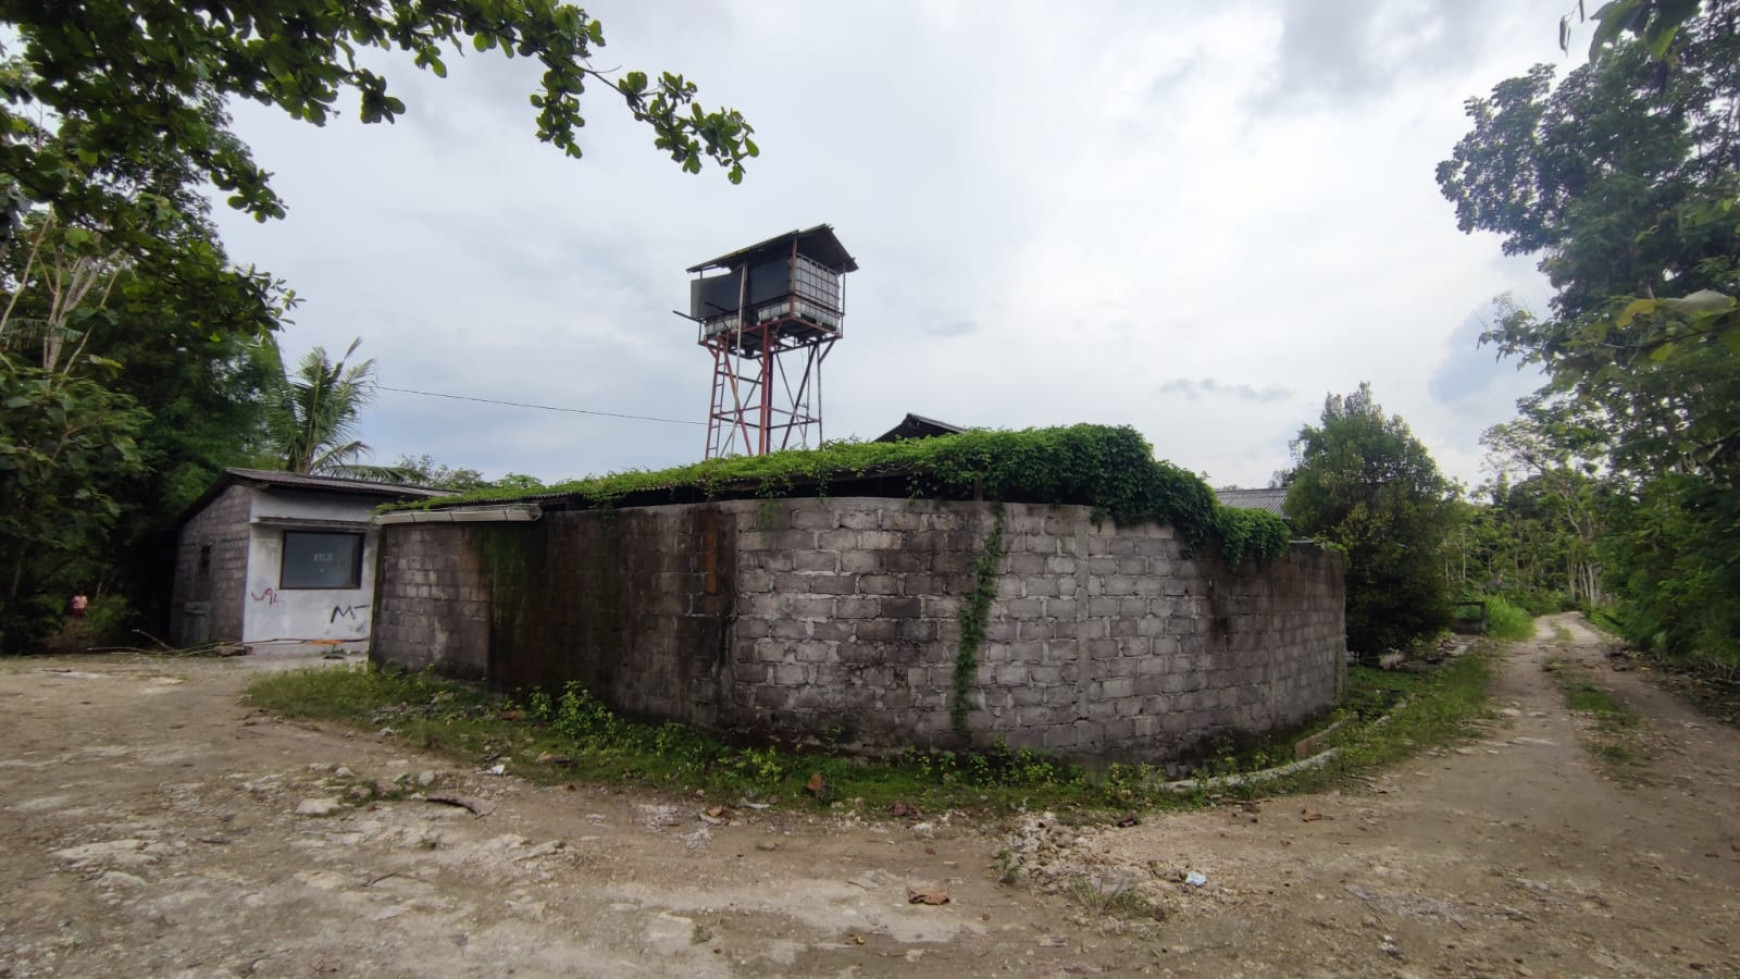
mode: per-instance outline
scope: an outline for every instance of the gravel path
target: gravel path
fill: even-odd
[[[720,824],[702,818],[713,800],[534,785],[469,770],[373,736],[256,715],[240,704],[240,690],[267,661],[176,661],[95,657],[0,662],[0,976],[860,975],[1585,976],[1740,975],[1740,732],[1707,722],[1640,677],[1607,669],[1600,637],[1562,616],[1575,641],[1518,643],[1499,669],[1494,718],[1477,741],[1377,773],[1362,789],[1175,816],[1152,816],[1138,826],[1048,839],[1054,860],[1109,887],[1132,887],[1165,907],[1164,922],[1089,916],[1062,896],[997,884],[996,857],[1012,828],[934,820],[922,826],[742,810]],[[1574,660],[1645,716],[1655,759],[1639,780],[1616,777],[1584,747],[1586,721],[1567,712],[1542,662]],[[940,906],[907,903],[908,887],[940,882],[952,900]],[[364,802],[375,783],[410,787],[406,798]],[[416,796],[460,795],[487,815]],[[1192,869],[1208,879],[1200,888],[1171,880]]]

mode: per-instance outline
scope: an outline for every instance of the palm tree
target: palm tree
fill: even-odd
[[[334,364],[323,347],[315,347],[301,359],[294,373],[286,377],[278,408],[276,449],[279,465],[287,472],[400,482],[409,481],[410,473],[401,467],[369,465],[364,461],[372,456],[372,449],[356,437],[361,409],[374,400],[375,362],[372,358],[353,364],[348,361],[360,345],[360,338],[354,340],[341,358]]]

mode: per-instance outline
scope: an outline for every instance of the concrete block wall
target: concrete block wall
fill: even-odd
[[[1071,756],[1162,760],[1217,734],[1271,730],[1299,724],[1334,702],[1344,667],[1345,633],[1341,559],[1313,546],[1296,546],[1275,565],[1231,570],[1212,557],[1192,559],[1169,526],[1096,524],[1088,507],[1009,504],[1004,509],[1005,551],[978,666],[968,727],[979,747],[997,740]],[[780,509],[781,529],[746,532],[740,537],[734,683],[755,698],[753,717],[777,731],[818,732],[869,746],[955,746],[949,719],[960,604],[975,582],[971,570],[996,520],[990,505],[882,499],[787,500]]]
[[[256,490],[233,484],[181,526],[175,559],[170,628],[172,642],[183,646],[206,642],[242,640],[252,502]],[[203,547],[210,547],[208,567],[202,572],[199,566]]]
[[[873,498],[791,500],[739,510],[739,520],[748,522],[739,538],[732,684],[740,729],[746,720],[777,732],[802,731],[830,740],[875,747],[952,745],[956,740],[949,720],[961,601],[975,586],[973,567],[995,523],[990,505]],[[1009,612],[1000,601],[991,609],[994,623]],[[998,678],[980,669],[980,680],[996,684]]]
[[[469,679],[486,679],[488,663],[491,586],[473,555],[448,525],[403,525],[384,529],[377,542],[373,635],[390,634],[391,661],[413,672],[430,668],[445,675]]]
[[[701,504],[596,512],[552,512],[533,525],[392,525],[384,528],[373,654],[379,660],[487,676],[500,689],[578,681],[621,710],[688,721],[722,731],[878,748],[962,746],[948,722],[962,598],[974,587],[973,567],[997,518],[990,504],[874,498],[838,498]],[[1217,734],[1290,726],[1332,704],[1341,680],[1344,633],[1340,558],[1300,545],[1275,565],[1233,571],[1209,557],[1191,558],[1168,526],[1095,524],[1087,507],[1005,506],[1005,554],[975,680],[969,727],[974,746],[1001,740],[1080,758],[1163,760]]]

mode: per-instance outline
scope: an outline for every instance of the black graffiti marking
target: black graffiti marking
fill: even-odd
[[[353,619],[357,619],[356,610],[369,608],[369,604],[364,604],[341,606],[334,606],[329,617],[329,624],[336,622],[337,618],[342,617]]]

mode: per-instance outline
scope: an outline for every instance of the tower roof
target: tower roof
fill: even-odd
[[[798,253],[836,272],[852,272],[858,269],[857,261],[847,252],[829,224],[821,224],[805,230],[788,232],[688,268],[689,273],[698,273],[713,269],[726,269],[753,264],[759,259],[788,255],[792,249],[792,241],[796,241]]]

